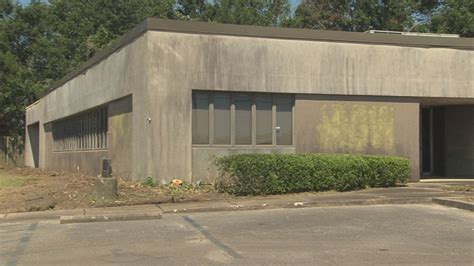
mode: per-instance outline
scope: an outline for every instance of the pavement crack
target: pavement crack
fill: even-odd
[[[238,253],[217,239],[213,236],[199,224],[191,218],[188,216],[183,216],[183,219],[193,226],[196,230],[197,230],[206,238],[223,251],[229,255],[234,258],[243,258],[241,254]]]
[[[26,234],[20,240],[17,246],[15,251],[10,255],[12,255],[10,260],[5,264],[8,266],[15,266],[18,264],[18,260],[19,258],[23,253],[29,240],[30,240],[32,233],[37,227],[38,226],[38,222],[31,224],[26,230]]]

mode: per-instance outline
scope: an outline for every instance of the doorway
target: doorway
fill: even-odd
[[[28,133],[28,138],[30,147],[32,162],[34,167],[37,168],[39,167],[39,123],[35,123],[35,124],[30,125],[27,127]]]
[[[429,176],[433,175],[434,170],[433,164],[434,160],[433,151],[433,108],[429,107],[423,107],[421,110],[421,172],[422,176]]]

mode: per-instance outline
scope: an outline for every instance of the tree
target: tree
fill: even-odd
[[[51,11],[53,18],[53,24],[58,37],[59,42],[64,48],[65,56],[67,63],[64,68],[69,71],[88,59],[113,40],[144,20],[149,17],[170,18],[175,18],[174,4],[174,0],[119,0],[115,1],[105,0],[88,1],[86,0],[51,0]]]
[[[412,15],[415,6],[415,2],[411,0],[402,0],[398,1],[388,0],[307,0],[300,4],[296,9],[294,18],[287,24],[288,26],[326,30],[361,31],[365,31],[370,29],[391,30],[403,30],[412,26],[414,22]]]
[[[213,14],[213,5],[209,1],[203,0],[177,0],[175,9],[177,14],[178,19],[186,20],[190,20],[211,21]]]
[[[26,9],[12,1],[3,0],[1,4],[2,12],[0,23],[0,107],[0,135],[14,135],[23,133],[24,117],[24,107],[36,100],[38,94],[50,85],[51,81],[60,77],[55,73],[62,66],[61,52],[55,49],[52,38],[53,34],[48,22],[49,16],[48,6],[37,1],[33,1]]]
[[[454,33],[459,34],[464,37],[474,37],[474,1],[470,0],[447,0],[440,3],[439,7],[432,11],[431,22],[428,27],[430,31],[440,33]]]
[[[235,24],[248,25],[277,26],[281,23],[280,22],[286,19],[290,10],[290,5],[288,0],[216,0],[212,7],[213,11],[212,19],[211,20],[215,22]]]

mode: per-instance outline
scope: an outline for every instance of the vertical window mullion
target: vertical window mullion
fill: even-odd
[[[96,110],[93,112],[94,118],[94,149],[97,149],[98,147],[98,110]]]
[[[192,95],[192,144],[205,145],[210,145],[210,127],[210,97],[208,92],[193,92]]]
[[[276,119],[277,125],[280,129],[277,135],[277,145],[292,145],[293,141],[293,109],[294,103],[293,98],[289,95],[278,95],[276,99]]]
[[[210,146],[213,146],[214,144],[214,103],[214,93],[209,93],[209,109],[208,107],[209,113],[208,112],[209,118],[209,142]]]
[[[277,112],[276,103],[276,97],[273,93],[272,98],[272,146],[276,146],[277,145],[276,141],[277,137],[276,126],[277,128],[276,115],[276,110]]]
[[[251,98],[251,144],[252,146],[256,146],[256,128],[257,124],[256,119],[256,94],[254,93],[252,93]]]
[[[212,128],[213,136],[212,134],[213,145],[231,145],[231,128],[230,107],[231,103],[230,98],[230,94],[223,92],[215,92],[212,99],[213,109],[212,113],[213,113],[212,119],[213,129]]]
[[[273,145],[273,115],[272,111],[273,103],[273,98],[272,94],[257,94],[256,97],[256,145]]]
[[[68,120],[66,120],[66,130],[67,134],[66,132],[67,138],[67,145],[66,150],[69,151],[70,149],[70,140],[71,142],[70,137],[70,121]]]
[[[79,128],[80,132],[79,137],[79,150],[82,150],[83,146],[82,148],[83,142],[83,117],[84,116],[80,115],[79,120]]]
[[[99,108],[97,111],[98,123],[97,121],[98,126],[97,135],[98,143],[97,148],[101,149],[102,147],[102,129],[103,125],[102,120],[102,108]]]
[[[107,148],[108,146],[108,106],[106,106],[103,111],[104,113],[104,119],[105,117],[104,124],[104,148]]]
[[[247,93],[236,93],[235,96],[235,144],[238,145],[247,145],[247,146],[252,144],[252,105],[251,94]]]
[[[234,100],[233,93],[229,93],[230,95],[230,117],[231,123],[230,122],[231,129],[231,133],[230,131],[231,137],[231,146],[235,146],[235,105]]]
[[[74,119],[74,150],[77,151],[79,150],[79,138],[80,134],[79,127],[79,122],[80,116],[76,115]]]
[[[89,147],[87,148],[92,149],[93,147],[93,115],[90,111],[89,113],[89,143]]]
[[[74,117],[73,122],[73,150],[76,151],[77,135],[77,117],[78,116]]]
[[[87,149],[90,149],[91,147],[91,117],[90,113],[87,113]]]
[[[102,122],[101,135],[102,140],[101,142],[102,148],[106,149],[105,140],[105,134],[104,134],[106,126],[106,120],[105,111],[105,107],[101,109],[101,115],[102,119],[101,124]]]

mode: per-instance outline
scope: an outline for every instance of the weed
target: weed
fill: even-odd
[[[140,183],[145,187],[154,187],[156,186],[156,182],[154,177],[150,176],[148,176],[145,180]]]

